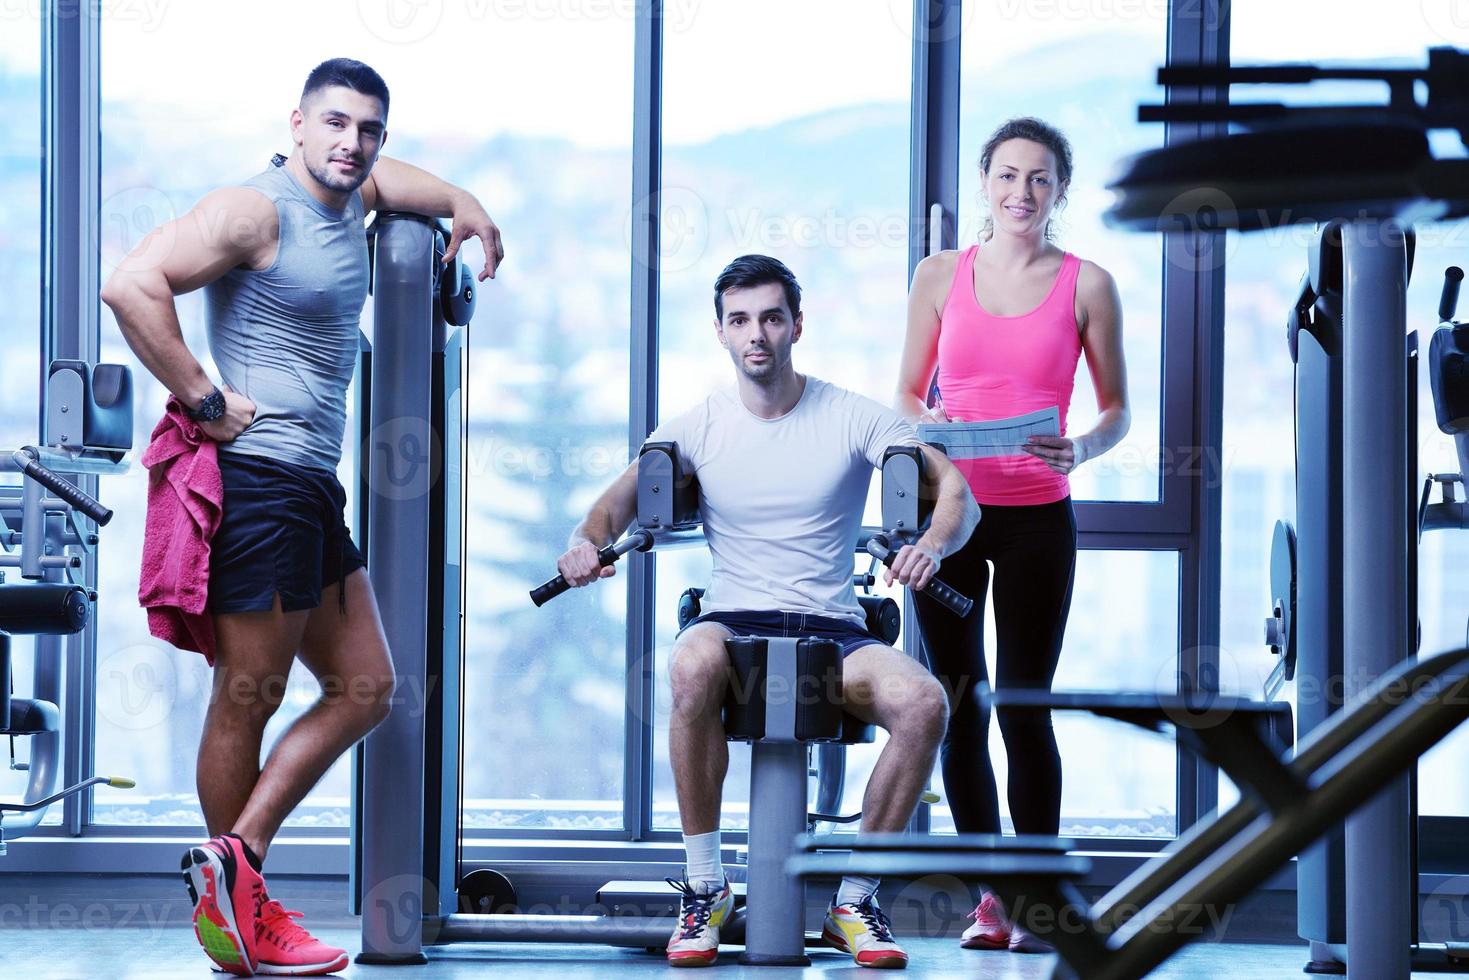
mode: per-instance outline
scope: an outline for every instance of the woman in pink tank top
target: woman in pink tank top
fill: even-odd
[[[1076,551],[1076,528],[1067,475],[1073,468],[1113,447],[1129,426],[1118,292],[1108,272],[1059,248],[1052,239],[1051,217],[1064,202],[1072,172],[1071,148],[1062,134],[1039,119],[1019,118],[1002,125],[984,145],[980,163],[983,191],[991,216],[978,243],[964,250],[940,252],[919,263],[912,283],[896,408],[914,422],[979,421],[1007,418],[1055,406],[1060,412],[1060,436],[1032,438],[1013,455],[957,463],[981,507],[981,522],[965,547],[944,560],[944,579],[976,600],[970,615],[960,620],[922,594],[913,596],[931,668],[951,695],[951,718],[941,755],[946,795],[960,833],[1001,832],[996,783],[988,752],[988,714],[977,696],[977,686],[988,683],[983,645],[984,604],[993,563],[993,598],[997,631],[995,688],[1051,688],[1069,610]],[[1059,831],[1062,767],[1048,716],[998,711],[1008,762],[1007,797],[1015,833],[1055,836]],[[1050,948],[1021,924],[1009,922],[995,897],[985,893],[961,942],[966,947],[1035,952]],[[1066,423],[1075,374],[1083,353],[1093,379],[1101,417],[1087,433],[1068,437]],[[938,399],[928,399],[936,378]]]

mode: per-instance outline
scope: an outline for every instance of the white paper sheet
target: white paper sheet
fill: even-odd
[[[1054,406],[1016,417],[980,422],[925,423],[918,426],[919,439],[927,443],[940,445],[951,459],[973,459],[1021,455],[1029,437],[1033,435],[1059,436],[1059,406]]]

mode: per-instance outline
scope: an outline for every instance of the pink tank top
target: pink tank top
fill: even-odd
[[[947,416],[968,421],[985,421],[1015,416],[1058,405],[1063,436],[1081,348],[1074,299],[1081,260],[1065,252],[1061,269],[1047,297],[1031,312],[1016,316],[996,316],[980,307],[974,292],[974,261],[979,245],[972,246],[961,255],[940,319],[937,386]],[[981,505],[1035,505],[1060,501],[1070,493],[1068,478],[1029,454],[955,462]]]

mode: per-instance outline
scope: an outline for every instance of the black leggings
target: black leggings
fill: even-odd
[[[990,578],[987,560],[994,565],[993,596],[997,634],[995,689],[1050,688],[1057,667],[1071,598],[1076,552],[1076,523],[1070,497],[1054,503],[1025,506],[981,505],[981,521],[967,544],[942,562],[939,577],[976,601],[969,615],[962,620],[921,593],[913,597],[931,670],[949,692],[951,717],[941,751],[944,786],[958,832],[999,834],[1000,822],[996,782],[988,751],[988,711],[977,696],[977,686],[988,681],[984,650],[984,601]],[[1020,834],[1058,835],[1062,777],[1061,764],[1049,714],[997,712],[1008,761],[1008,801],[1015,831]]]

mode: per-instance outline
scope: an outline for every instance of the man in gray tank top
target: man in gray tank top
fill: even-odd
[[[386,717],[395,677],[372,586],[343,518],[345,497],[335,475],[345,431],[345,391],[352,377],[369,277],[364,216],[377,208],[453,218],[450,256],[469,236],[481,239],[487,259],[478,279],[490,278],[505,255],[497,227],[474,196],[410,165],[378,156],[385,139],[389,92],[378,72],[351,59],[332,59],[312,70],[290,122],[294,151],[242,185],[214,191],[183,217],[154,231],[121,263],[102,292],[133,352],[218,446],[225,495],[223,518],[210,544],[209,604],[215,630],[214,685],[198,756],[198,794],[211,839],[187,852],[181,865],[194,903],[194,931],[216,965],[233,974],[325,975],[347,965],[346,953],[313,939],[266,890],[260,866],[279,827],[336,759]],[[319,701],[280,737],[263,768],[259,764],[264,727],[282,700],[287,673],[297,657],[323,685]],[[221,383],[216,386],[183,341],[173,297],[204,287],[208,338]]]

